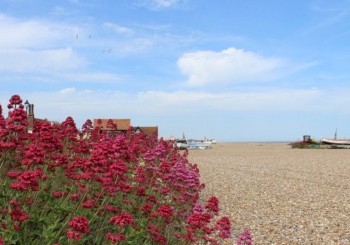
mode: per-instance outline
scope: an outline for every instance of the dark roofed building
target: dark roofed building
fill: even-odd
[[[134,130],[136,133],[141,132],[150,137],[153,137],[158,138],[158,127],[156,126],[138,126],[137,128],[136,126]]]
[[[115,130],[114,128],[110,127],[109,128],[108,122],[111,120],[114,125],[116,125],[117,132],[118,131],[127,131],[131,125],[131,120],[129,119],[94,119],[93,123],[93,127],[95,128],[98,127],[102,130]]]
[[[98,127],[103,131],[110,131],[123,132],[125,133],[131,126],[131,120],[129,119],[94,119],[93,122],[93,126],[94,128]],[[141,132],[147,135],[145,136],[158,138],[158,127],[156,126],[138,126],[133,128],[135,133],[139,133]],[[116,129],[112,127],[114,126],[112,125],[116,125]]]

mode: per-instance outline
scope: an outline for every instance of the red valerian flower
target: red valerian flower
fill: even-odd
[[[52,196],[56,198],[60,198],[63,197],[63,192],[57,191],[55,192],[54,193],[53,191]]]
[[[145,196],[146,193],[145,188],[141,187],[137,187],[136,194],[138,196]]]
[[[87,208],[92,208],[95,204],[95,200],[91,199],[88,200],[81,204],[82,207]]]
[[[3,230],[7,229],[7,226],[5,222],[3,222],[1,223],[1,227]]]
[[[44,156],[45,152],[43,148],[39,146],[35,145],[32,145],[26,148],[25,158],[22,160],[22,164],[27,165],[31,165],[35,163],[38,164],[43,164],[44,162]]]
[[[11,218],[13,221],[17,221],[22,222],[28,219],[29,219],[29,215],[21,210],[19,209],[13,209],[10,213]]]
[[[193,213],[193,214],[189,216],[186,220],[186,224],[190,227],[196,229],[201,229],[207,225],[209,223],[213,216],[211,214],[207,213],[200,214],[198,213]]]
[[[159,207],[157,211],[157,215],[163,217],[165,219],[166,223],[170,223],[170,218],[171,218],[173,214],[173,210],[174,208],[170,205],[166,204],[168,205],[163,205]]]
[[[29,206],[33,204],[34,202],[34,198],[28,198],[26,201],[26,202]]]
[[[218,213],[219,209],[219,201],[217,197],[213,196],[211,197],[210,197],[208,201],[206,206],[204,207],[208,210],[211,211],[216,214]]]
[[[219,237],[222,238],[230,238],[232,237],[231,228],[231,224],[229,218],[225,216],[226,217],[223,217],[219,220],[217,221],[216,226],[216,227],[219,231]]]
[[[132,215],[130,213],[126,212],[122,212],[120,215],[111,217],[109,221],[111,223],[116,224],[121,227],[123,227],[128,224],[134,224],[134,220]]]
[[[29,188],[29,187],[20,182],[12,182],[14,183],[10,183],[10,187],[11,189],[20,190],[28,190]]]
[[[20,206],[21,204],[18,200],[14,199],[12,199],[11,201],[10,199],[10,204],[16,207]]]
[[[112,242],[113,243],[115,243],[123,241],[126,239],[126,236],[122,234],[118,233],[113,234],[111,233],[107,233],[106,236],[106,238]]]
[[[67,238],[68,238],[72,240],[80,240],[82,236],[81,233],[70,230],[68,230],[66,234]]]
[[[69,226],[75,230],[80,232],[86,234],[88,233],[90,228],[89,227],[88,222],[89,222],[87,218],[85,217],[75,217],[69,222]]]
[[[148,198],[147,196],[147,201],[152,202],[156,204],[158,203],[157,199],[153,196],[149,196]]]
[[[13,227],[15,231],[20,231],[21,227],[20,223],[14,223]]]
[[[143,206],[141,209],[144,213],[150,213],[152,211],[153,205],[148,203],[144,205]]]
[[[72,197],[70,197],[72,201],[75,200],[79,199],[80,195],[77,193],[75,193],[70,196]]]
[[[10,178],[15,179],[23,173],[19,171],[8,171],[6,174],[6,176]]]

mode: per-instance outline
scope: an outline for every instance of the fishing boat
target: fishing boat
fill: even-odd
[[[204,143],[198,142],[191,142],[189,145],[189,149],[197,149],[201,150],[206,149],[210,149],[212,148],[211,144]]]
[[[327,144],[342,145],[350,145],[350,139],[341,139],[331,138],[327,138],[323,137],[321,140],[322,143]]]
[[[325,144],[338,145],[350,145],[350,139],[342,138],[338,139],[337,136],[337,128],[335,131],[334,138],[327,138],[323,137],[321,140],[321,143]]]
[[[189,144],[187,140],[185,139],[176,139],[174,143],[177,148],[181,150],[183,150],[189,148]]]

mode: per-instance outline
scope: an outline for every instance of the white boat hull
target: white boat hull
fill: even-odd
[[[322,143],[329,144],[344,145],[350,145],[350,139],[338,139],[326,138],[322,138],[321,141]]]

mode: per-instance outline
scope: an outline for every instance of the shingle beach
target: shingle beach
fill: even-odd
[[[220,200],[221,215],[229,216],[232,223],[234,238],[225,244],[234,244],[238,236],[245,227],[252,232],[254,244],[350,244],[350,149],[293,149],[287,144],[232,143],[213,144],[213,149],[203,150],[190,150],[188,158],[191,163],[196,163],[200,170],[201,180],[206,186],[202,193],[203,200],[215,194]]]

